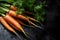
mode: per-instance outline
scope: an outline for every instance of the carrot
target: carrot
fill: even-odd
[[[11,10],[10,10],[8,14],[11,16],[24,20],[28,22],[29,22],[29,19],[26,17],[20,14],[18,16],[15,11]]]
[[[12,4],[10,7],[10,9],[16,11],[17,10],[16,7],[15,8]]]
[[[26,37],[27,37],[27,35],[20,24],[13,18],[9,15],[7,15],[3,18],[8,21],[17,28],[19,29],[19,31],[23,32]]]
[[[11,16],[24,20],[28,22],[33,25],[36,25],[30,21],[29,20],[28,18],[20,14],[18,16],[15,11],[10,10],[8,14]]]
[[[0,8],[9,13],[10,16],[16,17],[26,21],[30,21],[24,16],[20,14],[18,16],[16,12],[17,11],[10,10],[0,7]]]
[[[8,14],[11,16],[24,20],[28,22],[29,22],[29,19],[22,15],[21,14],[17,15],[15,11],[10,10]]]
[[[29,22],[29,24],[34,25],[32,26],[37,27],[41,29],[41,27],[36,25],[37,24],[32,23],[34,22],[28,21],[30,20],[22,15],[16,15],[18,16],[16,17]]]
[[[6,21],[5,21],[3,17],[0,17],[0,20],[2,24],[3,24],[5,28],[14,33],[18,36],[16,37],[19,37],[20,40],[22,40],[18,34],[16,33],[14,29],[10,27]]]
[[[36,27],[35,24],[30,21],[29,20],[28,18],[22,15],[21,14],[17,15],[16,11],[10,10],[8,14],[11,16],[24,20],[33,25]],[[6,12],[6,9],[5,8],[1,8],[4,9]]]
[[[28,21],[28,19],[22,15],[21,14],[17,15],[15,11],[11,10],[9,11],[9,15],[10,15],[14,17],[16,17],[22,19],[26,21]]]
[[[12,32],[14,33],[15,32],[7,23],[3,18],[4,17],[0,17],[1,23],[8,29]]]

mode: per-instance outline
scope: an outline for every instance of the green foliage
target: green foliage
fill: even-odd
[[[24,13],[26,8],[26,10],[29,10],[27,11],[34,13],[31,15],[34,15],[34,18],[39,21],[42,21],[43,23],[44,19],[45,11],[44,7],[45,5],[45,1],[41,2],[37,4],[35,4],[35,0],[1,0],[4,1],[11,3],[12,3],[12,5],[16,6],[18,8],[17,12],[20,13]]]
[[[44,2],[40,2],[39,4],[34,7],[34,13],[35,11],[34,15],[35,19],[38,19],[36,20],[40,21],[44,22],[44,18],[45,12],[44,5],[45,7],[45,0]]]

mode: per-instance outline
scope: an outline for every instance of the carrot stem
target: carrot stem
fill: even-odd
[[[1,9],[7,12],[9,12],[11,10],[1,7],[0,6]]]
[[[2,6],[10,7],[10,4],[5,4],[1,3]]]
[[[0,13],[1,16],[6,16],[4,14]]]
[[[16,27],[22,32],[23,32],[26,37],[28,37],[21,25],[13,18],[9,15],[7,15],[4,17],[8,22],[8,19],[10,23],[11,23]]]

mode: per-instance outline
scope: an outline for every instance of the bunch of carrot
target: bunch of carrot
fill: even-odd
[[[24,30],[22,26],[22,24],[23,26],[27,26],[28,27],[29,26],[22,22],[21,20],[27,21],[30,25],[33,25],[33,28],[38,27],[39,29],[40,27],[39,27],[31,21],[39,22],[33,18],[30,17],[28,16],[25,16],[23,14],[17,13],[18,8],[12,5],[7,4],[9,5],[9,9],[7,9],[1,6],[0,9],[4,10],[5,11],[5,13],[2,12],[0,12],[0,14],[1,16],[0,16],[0,21],[4,25],[5,28],[7,28],[8,30],[16,34],[17,34],[14,29],[16,29],[17,31],[23,32],[26,37],[28,37],[27,34]],[[7,5],[4,5],[7,6]],[[20,19],[22,19],[20,20]],[[30,21],[30,20],[32,20]],[[34,27],[34,26],[36,26]],[[13,28],[15,28],[13,29]]]

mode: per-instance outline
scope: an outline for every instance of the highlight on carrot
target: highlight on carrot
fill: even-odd
[[[1,23],[5,26],[4,27],[15,34],[16,34],[17,37],[21,40],[23,40],[21,38],[14,29],[10,27],[6,21],[5,21],[3,17],[0,17],[0,19]]]

